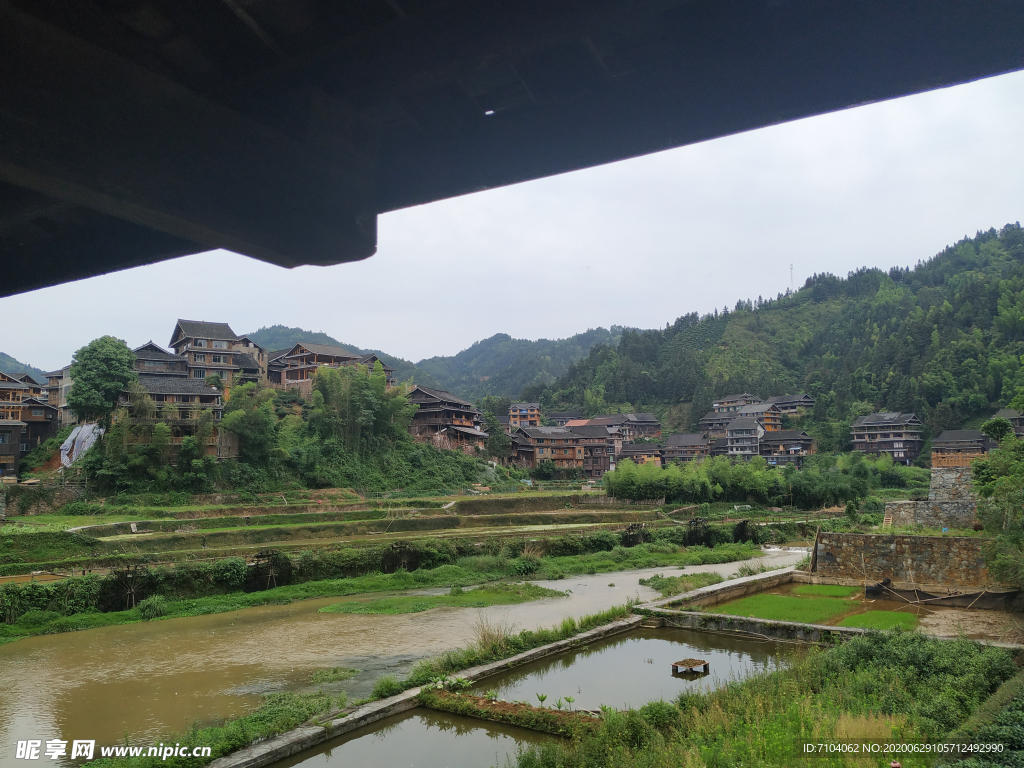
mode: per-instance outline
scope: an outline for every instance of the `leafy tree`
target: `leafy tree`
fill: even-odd
[[[487,412],[484,416],[484,427],[489,436],[486,443],[488,454],[495,458],[502,459],[508,458],[512,453],[512,443],[511,438],[505,431],[504,427],[497,419],[493,413]]]
[[[1006,435],[1013,432],[1013,425],[1009,420],[1002,418],[994,418],[985,422],[981,428],[982,433],[991,438],[997,442],[1001,442]]]
[[[984,548],[986,563],[991,573],[999,580],[1024,588],[1024,441],[1008,433],[1001,442],[1000,447],[972,463],[972,481],[982,499],[979,503],[978,514],[987,532],[995,537]]]
[[[134,368],[135,356],[123,341],[110,336],[104,336],[94,340],[74,353],[69,373],[73,383],[67,397],[68,406],[82,419],[101,421],[105,426],[109,426],[110,416],[117,406],[118,398],[127,388],[130,382],[138,382],[138,377]]]
[[[258,466],[266,466],[277,443],[278,420],[273,407],[274,391],[253,382],[249,382],[232,388],[220,427],[238,435],[240,455],[246,462]]]

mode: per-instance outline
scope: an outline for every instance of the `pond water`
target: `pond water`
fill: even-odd
[[[605,704],[614,708],[639,707],[654,699],[672,700],[684,691],[703,692],[760,671],[776,669],[786,655],[799,652],[799,646],[682,629],[658,628],[640,630],[592,644],[583,649],[532,663],[484,680],[472,690],[478,695],[494,689],[501,700],[538,704],[537,694],[547,695],[544,706],[552,707],[559,698],[574,697],[573,708],[594,710]],[[674,662],[695,657],[710,663],[709,674],[686,673],[673,674],[670,667]]]
[[[481,609],[449,608],[392,616],[316,612],[327,604],[384,597],[383,593],[346,598],[322,598],[197,617],[164,620],[28,638],[0,646],[0,768],[16,764],[12,744],[23,739],[96,739],[99,744],[121,743],[127,736],[135,743],[154,741],[186,729],[194,720],[204,724],[243,714],[259,704],[261,692],[310,689],[311,673],[328,667],[351,667],[362,671],[346,683],[324,686],[325,690],[346,691],[353,700],[367,695],[375,680],[383,674],[405,675],[416,661],[470,641],[479,616],[523,629],[556,625],[565,616],[578,617],[616,606],[635,596],[648,600],[659,596],[637,582],[656,573],[679,574],[679,568],[654,569],[575,577],[538,584],[570,592],[568,597]],[[804,553],[775,552],[765,556],[774,565],[790,565]],[[689,567],[681,571],[734,572],[739,564]]]
[[[556,738],[525,729],[420,708],[359,729],[318,747],[301,753],[274,764],[274,768],[356,768],[485,768],[489,766],[504,768],[510,758],[514,761],[518,748]]]

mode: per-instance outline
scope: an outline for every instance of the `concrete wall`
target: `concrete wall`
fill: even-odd
[[[897,588],[932,587],[984,587],[993,583],[981,553],[984,540],[970,537],[938,537],[903,535],[878,535],[822,532],[818,537],[815,575],[831,578],[876,581],[889,577]]]
[[[932,528],[971,528],[976,520],[977,500],[971,488],[970,468],[958,467],[936,467],[931,470],[931,478],[928,501],[908,501],[886,502],[885,512],[891,516],[895,526],[910,526],[917,525]]]

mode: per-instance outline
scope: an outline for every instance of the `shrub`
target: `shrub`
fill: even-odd
[[[385,698],[399,694],[405,689],[402,683],[393,675],[385,675],[377,680],[372,691],[372,697],[375,699]]]
[[[103,506],[80,501],[74,501],[64,505],[59,511],[61,514],[70,516],[91,515],[103,515],[105,510]]]
[[[168,601],[161,595],[156,595],[140,602],[137,606],[141,614],[144,619],[151,620],[166,615],[168,611]]]

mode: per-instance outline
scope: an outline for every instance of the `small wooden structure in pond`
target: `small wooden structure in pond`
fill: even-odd
[[[697,673],[698,672],[709,673],[710,665],[708,661],[692,658],[675,662],[671,665],[673,674],[677,674],[685,672]]]

